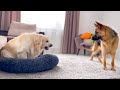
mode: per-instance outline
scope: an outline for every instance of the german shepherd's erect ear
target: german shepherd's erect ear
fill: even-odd
[[[94,25],[96,25],[94,26],[100,30],[103,30],[101,29],[104,25],[96,21],[95,21]]]

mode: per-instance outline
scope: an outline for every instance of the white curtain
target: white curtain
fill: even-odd
[[[46,51],[44,52],[49,53],[62,53],[61,49],[62,51],[62,49],[61,45],[62,47],[61,43],[62,44],[63,30],[59,30],[56,28],[54,29],[41,29],[41,31],[45,32],[45,33],[49,38],[50,41],[53,45],[53,47]]]
[[[46,35],[49,37],[50,41],[53,45],[54,46],[47,51],[44,52],[49,53],[61,53],[61,49],[62,39],[64,27],[65,15],[65,11],[21,11],[21,22],[31,24],[36,24],[37,26],[37,30],[35,31],[39,32],[42,31],[40,32],[45,32],[45,36]]]

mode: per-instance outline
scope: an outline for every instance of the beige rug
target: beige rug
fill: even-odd
[[[43,72],[36,73],[30,74],[18,74],[8,73],[1,71],[0,72],[0,78],[3,79],[116,79],[116,78],[120,79],[120,67],[117,66],[116,69],[116,71],[112,71],[110,70],[110,66],[108,63],[107,66],[108,69],[105,72],[102,68],[102,65],[98,62],[97,58],[94,58],[94,61],[89,61],[89,56],[73,55],[68,55],[56,54],[59,58],[60,61],[59,62],[57,66],[51,70]],[[111,60],[107,59],[108,62]],[[118,62],[115,63],[119,64]]]

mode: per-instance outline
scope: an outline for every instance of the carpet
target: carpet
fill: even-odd
[[[116,66],[116,71],[112,71],[111,72],[109,63],[107,65],[107,69],[106,71],[102,69],[102,64],[99,63],[97,58],[95,56],[94,61],[90,61],[89,58],[89,56],[76,55],[64,54],[55,54],[58,56],[59,60],[59,62],[57,66],[50,70],[43,72],[36,73],[24,74],[17,74],[9,73],[1,71],[0,72],[0,79],[120,79],[120,67],[118,66]],[[107,61],[108,62],[110,62],[110,61],[108,58]],[[117,61],[116,63],[118,64]]]

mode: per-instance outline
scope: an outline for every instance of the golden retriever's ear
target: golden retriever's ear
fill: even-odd
[[[34,44],[38,44],[42,43],[42,36],[38,34],[34,35],[33,38]]]

